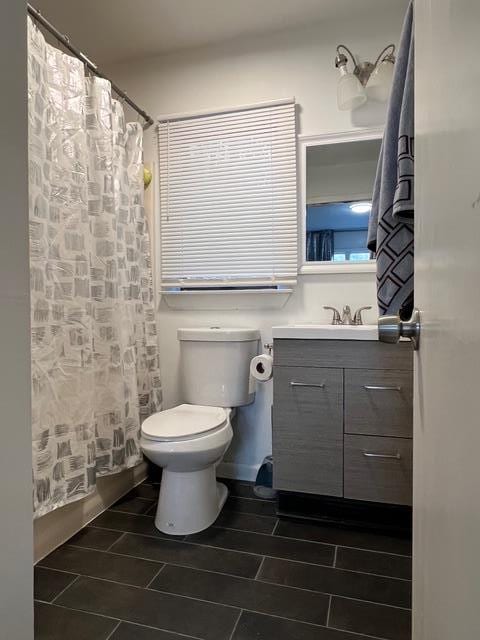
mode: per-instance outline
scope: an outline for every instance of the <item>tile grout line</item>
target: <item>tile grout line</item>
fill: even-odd
[[[375,605],[381,607],[386,607],[411,612],[410,608],[403,607],[396,605],[382,603],[336,594],[332,594],[293,587],[300,590],[332,597]],[[221,603],[203,598],[186,595],[160,589],[154,589],[148,588],[149,591],[156,592],[188,599],[193,600],[212,603],[231,608],[239,609],[238,605],[232,605]],[[269,613],[271,614],[264,614],[284,619],[288,619],[292,620],[294,618],[287,618],[284,616]],[[262,613],[260,611],[243,607],[244,611],[250,611],[254,613]],[[277,585],[277,583],[262,581],[267,584],[277,586],[281,586],[285,587],[287,585]],[[310,624],[314,624],[317,626],[326,626],[315,623],[307,623]],[[143,587],[137,587],[134,585],[126,585],[141,589]]]
[[[295,590],[316,594],[341,598],[355,601],[364,602],[375,605],[389,607],[402,610],[411,611],[411,607],[402,607],[398,605],[377,602],[334,593],[332,594],[326,592],[293,585],[288,585],[263,579],[257,581],[279,588]],[[140,556],[130,556],[123,554],[112,552],[112,555],[149,561],[153,563],[168,565],[179,568],[183,568],[192,569],[196,571],[229,577],[249,581],[253,581],[257,578],[243,576],[205,569],[201,569],[193,566],[171,562],[165,563]],[[123,586],[127,586],[140,589],[146,589],[141,586],[100,577],[87,574],[78,574],[72,582],[67,586],[71,586],[75,580],[81,577],[107,582]],[[184,596],[170,592],[163,592],[196,600],[203,600],[200,598],[196,598],[189,596]],[[53,569],[56,571],[72,575],[72,573],[63,569]],[[148,590],[162,592],[162,590],[149,588]],[[233,605],[224,605],[237,608]],[[51,569],[49,566],[43,568]],[[267,615],[275,615],[273,614],[264,614]]]
[[[233,640],[234,636],[243,613],[243,609],[240,609],[239,615],[238,616],[231,633],[229,637],[229,640]]]
[[[153,518],[153,513],[156,512],[157,506],[158,508],[158,503],[156,502],[154,502],[150,508],[143,514],[149,516]]]
[[[332,602],[332,595],[330,595],[329,598],[329,600],[327,612],[327,616],[325,626],[329,628],[330,614]]]
[[[120,626],[122,622],[121,620],[118,620],[117,624],[114,627],[111,632],[105,639],[106,640],[110,640],[113,636]]]
[[[261,561],[257,571],[253,580],[258,580],[265,561],[265,556],[264,556]]]
[[[196,636],[187,635],[180,632],[169,630],[161,627],[157,627],[125,619],[121,619],[92,611],[83,609],[77,609],[60,604],[56,604],[52,606],[71,611],[80,611],[93,616],[97,616],[102,618],[132,625],[157,631],[161,631],[190,640],[205,640]],[[250,612],[255,613],[269,617],[288,621],[323,629],[327,629],[327,626],[291,618],[287,618],[273,614],[260,612],[248,609],[242,609],[241,612]],[[363,634],[359,632],[348,630],[351,635],[359,636],[373,640],[386,640],[384,637],[374,636],[367,634]],[[346,631],[337,627],[328,627],[331,630]],[[37,598],[35,601],[49,606],[52,603],[45,603]],[[221,605],[231,608],[239,608],[237,607],[230,607],[230,605]],[[162,592],[168,595],[174,595],[167,592]],[[203,601],[211,604],[211,601]],[[189,599],[197,600],[194,597]],[[178,596],[181,597],[189,597],[187,596]]]
[[[131,516],[142,516],[153,517],[148,515],[148,512],[151,510],[152,506],[150,505],[147,510],[143,513],[137,513],[124,509],[113,507],[107,510],[107,511],[115,513],[127,514]]]
[[[294,622],[304,625],[308,625],[316,628],[327,629],[326,625],[299,619],[300,618],[291,618],[280,615],[243,607],[240,611],[244,612],[256,614],[286,621]],[[191,596],[173,593],[172,592],[152,589],[148,589],[150,592],[163,594],[209,604],[213,604],[230,609],[239,609],[239,607],[235,605],[226,604],[211,600],[207,600],[203,598],[198,598]],[[361,636],[363,638],[372,638],[376,640],[389,640],[378,636],[373,636],[337,627],[327,627],[331,630],[337,630]],[[331,595],[331,598],[336,597],[344,597],[340,596]],[[330,594],[322,594],[326,596]],[[345,598],[349,600],[353,598]],[[370,603],[374,605],[378,603]],[[370,602],[368,601],[360,601],[363,602]]]
[[[121,586],[130,587],[140,589],[144,589],[148,588],[140,585],[128,582],[122,582],[109,578],[96,576],[89,573],[79,573],[75,578],[65,589],[54,598],[51,602],[56,604],[56,599],[59,598],[68,587],[73,585],[74,582],[79,578],[84,578],[101,581]],[[72,575],[68,571],[57,569],[54,570]]]
[[[60,596],[64,594],[80,577],[80,574],[79,574],[64,588],[51,600],[50,604],[54,604]]]
[[[335,548],[334,553],[333,564],[333,568],[336,568],[337,557],[338,551],[338,545],[336,545]]]
[[[384,579],[410,583],[410,579],[403,578],[368,572],[334,567],[330,564],[322,564],[287,558],[265,554],[262,554],[225,547],[219,547],[192,542],[185,540],[176,540],[173,542],[191,544],[198,547],[243,554],[249,556],[266,559],[271,559],[283,562],[307,565],[313,568],[318,567],[331,569],[335,568],[338,571],[344,571],[350,573],[362,575],[373,576]],[[118,552],[112,549],[99,552],[125,557],[134,558],[159,563],[164,563],[164,560],[158,560],[139,555]],[[170,540],[167,538],[159,538],[152,536],[141,534],[133,534],[129,532],[125,532],[126,534],[139,536],[161,541]],[[226,575],[236,575],[223,572],[205,569],[201,569],[192,566],[191,568]],[[100,550],[65,543],[65,546],[86,549],[92,551],[98,551]],[[45,564],[46,557],[39,566],[54,570],[60,570],[55,567],[51,567]],[[244,576],[236,576],[248,579],[252,579]],[[67,573],[72,573],[71,571],[62,570]],[[179,566],[190,566],[188,565],[176,565]],[[168,564],[177,564],[169,562]]]
[[[165,568],[166,567],[166,563],[164,564],[163,564],[146,586],[145,588],[148,589],[153,583],[160,574]]]
[[[211,600],[158,589],[154,589],[129,583],[120,582],[105,578],[83,574],[79,574],[67,587],[54,598],[50,604],[56,604],[55,600],[61,596],[78,578],[82,577],[127,587],[159,593],[197,601],[213,603],[230,608],[238,609],[238,606],[221,603]],[[407,611],[411,611],[411,608],[403,607],[397,605],[377,602],[334,593],[330,594],[325,592],[312,590],[299,587],[281,584],[269,581],[261,580],[260,582],[270,585],[288,589],[292,589],[327,596],[371,604],[376,606],[385,607]],[[296,619],[269,613],[263,615],[270,615],[274,617],[291,620]],[[244,606],[244,611],[250,611],[254,613],[263,613],[254,609],[246,609]],[[229,575],[232,577],[239,577],[246,580],[255,580],[251,578],[244,578],[240,576],[231,576],[231,574],[219,574],[222,575]],[[179,565],[172,563],[167,563],[172,566],[185,567],[185,565]],[[207,570],[198,570],[210,573],[220,573]],[[316,626],[325,626],[314,623],[308,623],[306,624],[312,624]],[[296,621],[302,622],[300,619]]]
[[[319,594],[351,600],[370,603],[375,605],[384,606],[410,611],[412,607],[403,607],[396,605],[376,602],[339,594],[330,594],[324,591],[320,591],[294,585],[288,585],[263,579],[259,579],[258,581],[266,584],[285,589],[297,590],[310,593]],[[249,581],[254,581],[256,577],[249,577],[197,567],[189,565],[150,559],[143,556],[135,556],[114,552],[107,552],[115,556],[130,558],[134,558],[151,562],[157,564],[169,565],[174,567],[191,569],[196,571],[218,575]],[[143,587],[129,583],[121,582],[101,577],[84,574],[78,574],[76,578],[82,577],[109,582],[120,585],[129,586],[142,589]],[[72,572],[65,569],[60,569],[54,568],[53,570],[72,575]],[[45,566],[46,569],[52,569]],[[262,559],[266,560],[267,556]]]
[[[259,532],[258,530],[242,528],[230,526],[225,526],[211,525],[212,528],[221,530],[242,532],[247,533],[252,533],[256,534],[259,533],[263,535],[273,536],[273,532],[271,533]],[[187,536],[172,536],[168,537],[168,535],[162,536],[156,536],[153,534],[145,534],[132,531],[122,532],[123,533],[130,533],[134,535],[141,535],[147,537],[170,540],[175,539],[172,541],[184,541]],[[96,526],[98,525],[92,526],[90,524],[88,528],[92,528],[113,531],[119,533],[120,531],[116,529],[110,529],[106,527]],[[272,516],[263,516],[255,514],[244,514],[247,515],[255,515],[255,517],[272,519]],[[78,544],[74,545],[67,540],[64,544],[68,544],[71,546],[83,546]],[[139,515],[151,518],[148,514],[139,514]],[[93,549],[95,547],[89,547]],[[275,536],[276,538],[280,536]]]
[[[254,497],[250,497],[232,494],[233,493],[229,493],[229,498],[241,500],[246,500],[254,502],[258,502],[268,504],[272,504],[276,501],[274,500],[269,499]]]
[[[60,604],[55,603],[54,606],[65,610],[78,612],[79,611],[90,615],[99,617],[121,623],[125,623],[144,628],[171,634],[189,640],[205,640],[197,636],[192,636],[160,627],[156,627],[142,623],[134,622],[130,620],[115,617],[85,609],[78,609]],[[44,601],[34,600],[38,602],[42,603]],[[53,603],[44,603],[49,605]]]
[[[305,538],[298,538],[281,535],[275,535],[276,538],[292,541],[308,543],[313,545],[334,546],[366,552],[387,555],[404,558],[412,558],[411,554],[404,554],[363,547],[358,547],[345,544],[337,544],[332,542],[318,541]],[[273,533],[271,534],[241,529],[234,529],[227,527],[215,526],[212,528],[238,531],[242,531],[246,533],[253,533],[257,535],[272,537]],[[136,514],[115,510],[109,512],[121,513],[136,517],[146,517],[152,520],[152,516],[145,514]],[[118,529],[112,529],[108,527],[94,524],[95,520],[93,520],[89,527],[105,529],[113,531],[118,531]],[[235,513],[271,518],[274,516],[265,516],[265,515],[233,511]],[[158,537],[153,535],[128,531],[125,533],[131,533],[137,535],[143,535],[149,537]],[[279,518],[275,530],[281,522]],[[193,542],[191,544],[200,544]],[[167,537],[166,539],[171,539]]]
[[[275,533],[279,525],[281,519],[277,518],[276,522],[272,531],[271,536],[275,536]]]
[[[107,552],[111,550],[111,549],[114,545],[125,537],[126,533],[127,532],[122,532],[120,536],[113,542],[109,545],[107,549],[102,550],[94,549],[95,550],[99,551],[103,551]],[[66,544],[68,545],[68,541]],[[75,546],[77,545],[73,545],[71,546]]]
[[[374,549],[366,547],[362,547],[354,546],[346,544],[337,544],[332,542],[328,542],[319,540],[313,540],[306,538],[299,538],[291,536],[278,535],[275,537],[302,542],[308,542],[312,544],[328,545],[333,546],[335,545],[344,548],[351,549],[359,551],[389,555],[405,558],[412,558],[412,554],[405,554],[382,550]],[[282,521],[279,519],[279,523]]]

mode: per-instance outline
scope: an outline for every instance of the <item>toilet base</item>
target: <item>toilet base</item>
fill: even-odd
[[[216,481],[216,464],[205,469],[191,472],[177,472],[166,469],[163,470],[159,499],[155,519],[155,525],[162,533],[181,536],[197,533],[211,526],[215,521],[224,505],[228,495],[228,490],[226,486]]]

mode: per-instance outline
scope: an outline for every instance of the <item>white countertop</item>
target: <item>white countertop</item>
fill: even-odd
[[[282,325],[272,327],[272,338],[297,339],[363,340],[372,341],[378,340],[378,329],[377,325],[351,325],[313,324],[306,324]]]

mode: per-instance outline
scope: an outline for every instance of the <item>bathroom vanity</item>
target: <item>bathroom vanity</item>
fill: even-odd
[[[274,375],[273,430],[274,486],[279,492],[290,492],[387,505],[412,505],[412,411],[413,353],[410,341],[392,345],[378,342],[376,326],[301,325],[290,327],[274,327]]]

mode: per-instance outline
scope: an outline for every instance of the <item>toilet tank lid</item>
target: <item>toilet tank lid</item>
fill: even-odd
[[[261,339],[259,330],[250,328],[236,328],[212,326],[213,327],[179,328],[177,331],[177,338],[181,341],[198,341],[231,342],[254,341]]]

